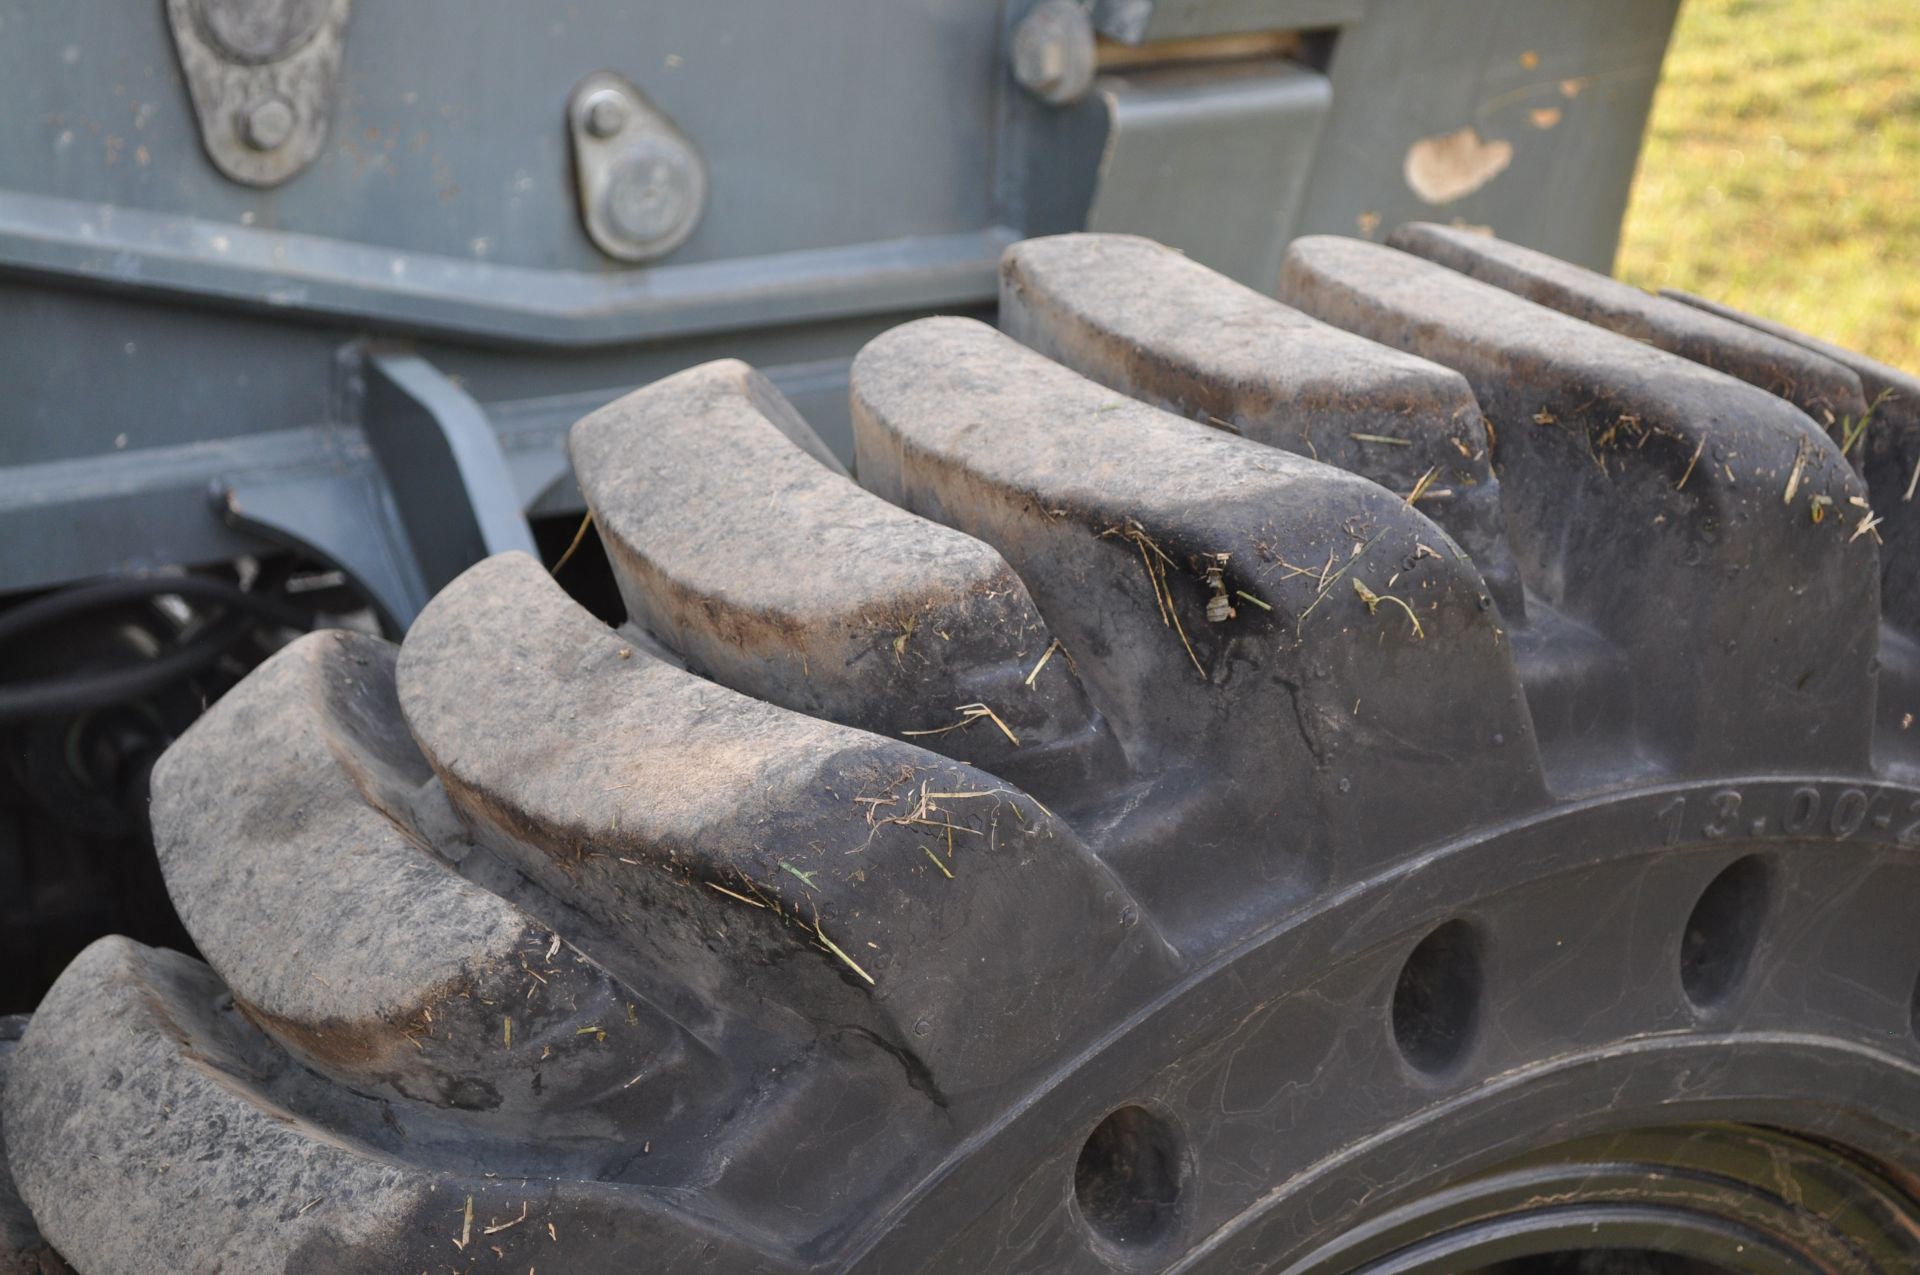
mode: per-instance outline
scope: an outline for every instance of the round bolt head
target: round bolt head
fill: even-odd
[[[625,126],[630,112],[628,105],[618,92],[609,89],[603,89],[592,96],[585,105],[584,118],[586,130],[594,137],[604,139],[613,137]]]
[[[639,248],[673,237],[695,212],[697,179],[692,158],[682,148],[663,139],[649,137],[638,142],[610,165],[601,211],[610,228]]]
[[[247,146],[258,151],[272,151],[285,144],[292,136],[296,122],[294,107],[285,99],[277,95],[253,102],[243,110],[239,130],[242,139]]]
[[[325,23],[333,7],[329,0],[195,0],[193,14],[202,33],[227,58],[243,65],[260,65],[286,58],[310,41]]]
[[[1080,100],[1090,90],[1096,70],[1094,33],[1087,11],[1075,0],[1043,0],[1021,22],[1014,32],[1011,51],[1011,69],[1016,81],[1040,99],[1052,105],[1065,105]]]

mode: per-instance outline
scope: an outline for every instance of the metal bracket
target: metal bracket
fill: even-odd
[[[666,255],[690,237],[703,211],[707,188],[706,166],[690,139],[635,86],[614,73],[602,71],[588,76],[572,93],[567,116],[575,163],[582,218],[589,237],[606,255],[628,262],[646,262]]]
[[[166,0],[168,19],[208,155],[221,172],[235,181],[260,188],[281,184],[303,170],[317,156],[326,134],[351,0]]]
[[[215,509],[226,525],[339,568],[366,594],[389,636],[401,636],[431,596],[407,545],[391,492],[375,469],[364,467],[337,473],[246,474],[214,487]]]
[[[1296,64],[1282,62],[1217,68],[1175,68],[1097,79],[1092,96],[1106,115],[1106,135],[1085,228],[1091,231],[1136,233],[1157,239],[1263,292],[1273,288],[1330,105],[1330,83],[1323,75]]]
[[[343,416],[357,416],[372,462],[325,472],[244,475],[216,486],[219,511],[228,525],[311,554],[342,569],[368,594],[391,632],[402,633],[435,592],[481,558],[512,550],[538,555],[518,491],[493,426],[473,398],[423,358],[403,354],[372,354],[351,346],[339,358]]]
[[[481,558],[511,550],[538,555],[509,467],[493,427],[477,402],[426,360],[410,355],[373,354],[365,359],[362,421],[367,440],[386,478],[427,589],[435,592]]]
[[[1202,38],[1232,33],[1277,30],[1310,30],[1357,22],[1365,13],[1367,0],[1092,0],[1092,22],[1102,34],[1121,43],[1138,44],[1150,41]]]

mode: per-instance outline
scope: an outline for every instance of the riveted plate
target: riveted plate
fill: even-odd
[[[298,174],[316,157],[325,138],[351,0],[167,0],[168,19],[208,155],[221,172],[236,182],[257,187],[277,186]]]

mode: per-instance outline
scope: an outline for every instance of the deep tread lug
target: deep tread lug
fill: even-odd
[[[1861,765],[1870,751],[1879,566],[1872,536],[1856,535],[1865,516],[1865,487],[1828,436],[1803,412],[1753,386],[1392,248],[1328,236],[1296,240],[1282,269],[1282,297],[1330,322],[1455,368],[1465,375],[1496,430],[1494,450],[1523,577],[1550,603],[1599,630],[1628,654],[1643,742],[1686,766]]]
[[[174,902],[202,952],[230,986],[243,1013],[309,1066],[365,1093],[501,1120],[530,1112],[560,1113],[601,1102],[648,1121],[687,1098],[688,1078],[711,1074],[716,1062],[688,1033],[533,916],[460,875],[432,846],[415,816],[414,797],[432,774],[405,732],[393,686],[394,649],[383,641],[343,631],[308,634],[276,655],[202,717],[156,768],[153,816],[158,851]],[[606,1036],[580,1035],[583,1025],[612,1024]]]
[[[864,481],[897,502],[989,541],[1018,569],[1138,768],[1178,791],[1191,810],[1182,855],[1157,854],[1125,864],[1153,906],[1219,908],[1221,900],[1194,882],[1188,855],[1205,855],[1209,873],[1243,905],[1261,881],[1364,872],[1362,848],[1390,838],[1380,793],[1417,805],[1434,836],[1474,813],[1524,803],[1540,791],[1533,746],[1508,650],[1478,573],[1432,524],[1392,492],[1343,471],[1184,420],[1102,388],[970,319],[925,319],[875,338],[856,359],[852,378],[857,462]],[[1285,859],[1258,829],[1276,802],[1287,804]],[[1409,599],[1413,617],[1394,605],[1365,606],[1353,584]],[[1236,606],[1234,618],[1209,622],[1208,602],[1223,594]],[[1216,554],[1227,555],[1217,588],[1205,575]],[[1426,693],[1444,680],[1454,695]]]
[[[1914,477],[1920,470],[1920,377],[1769,320],[1685,293],[1670,291],[1662,294],[1674,301],[1799,346],[1847,368],[1858,377],[1871,414],[1855,453],[1863,458],[1870,503],[1880,519],[1882,581],[1881,602],[1887,619],[1910,636],[1920,636],[1920,488]],[[1857,414],[1850,419],[1856,425],[1862,418]]]
[[[924,1069],[929,1085],[949,1097],[998,1083],[1037,1066],[1078,1021],[1095,1020],[1127,981],[1166,967],[1172,956],[1110,873],[1031,797],[978,770],[900,743],[761,703],[641,655],[568,599],[533,559],[507,554],[472,567],[439,595],[410,630],[399,660],[400,699],[415,737],[478,838],[630,945],[625,965],[650,968],[740,1014],[760,1005],[820,1032],[856,1026]],[[1057,1010],[1043,1043],[1017,1035],[1039,988]]]
[[[1428,223],[1411,223],[1389,235],[1389,244],[1557,311],[1725,373],[1794,403],[1826,429],[1845,419],[1858,419],[1866,405],[1859,378],[1844,365],[1807,347],[1646,291],[1602,274],[1527,247],[1463,229]]]
[[[692,669],[757,698],[818,717],[914,741],[933,751],[974,762],[1052,803],[1068,803],[1118,760],[1111,734],[1091,709],[1068,660],[1049,660],[1040,677],[1027,680],[1053,642],[1020,581],[992,548],[912,515],[868,493],[792,440],[798,417],[768,381],[744,363],[726,359],[668,377],[582,419],[569,439],[574,465],[631,616],[685,658]]]
[[[207,967],[180,955],[109,937],[88,948],[56,981],[20,1048],[3,1116],[19,1186],[47,1236],[89,1275],[144,1275],[156,1271],[411,1270],[465,1251],[503,1262],[548,1264],[584,1252],[678,1268],[716,1258],[736,1269],[781,1270],[737,1218],[722,1227],[676,1205],[673,1192],[619,1191],[572,1177],[500,1175],[427,1146],[383,1145],[378,1106],[338,1093],[315,1098],[307,1081],[222,1001],[227,992]],[[513,1219],[524,1205],[532,1223],[485,1234],[486,1226]],[[307,1113],[288,1103],[303,1097],[320,1104]],[[551,1236],[542,1222],[561,1219]]]
[[[1445,529],[1474,560],[1510,624],[1525,622],[1524,598],[1506,541],[1505,524],[1478,406],[1458,373],[1325,324],[1148,239],[1116,234],[1066,234],[1014,243],[1002,255],[1000,324],[1009,335],[1092,380],[1191,419],[1357,473],[1406,496],[1426,479],[1419,509]]]
[[[19,1194],[9,1168],[4,1131],[4,1120],[0,1118],[0,1275],[72,1275],[71,1270],[44,1238]],[[0,1113],[4,1113],[6,1085],[13,1051],[28,1019],[23,1015],[0,1015]]]

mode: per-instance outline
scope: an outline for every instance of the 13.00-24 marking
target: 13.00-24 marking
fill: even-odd
[[[1872,787],[1804,784],[1790,788],[1770,785],[1759,791],[1730,787],[1674,797],[1656,812],[1666,846],[1684,841],[1769,836],[1850,838],[1865,829],[1885,834],[1902,846],[1920,846],[1920,799],[1907,790]]]

